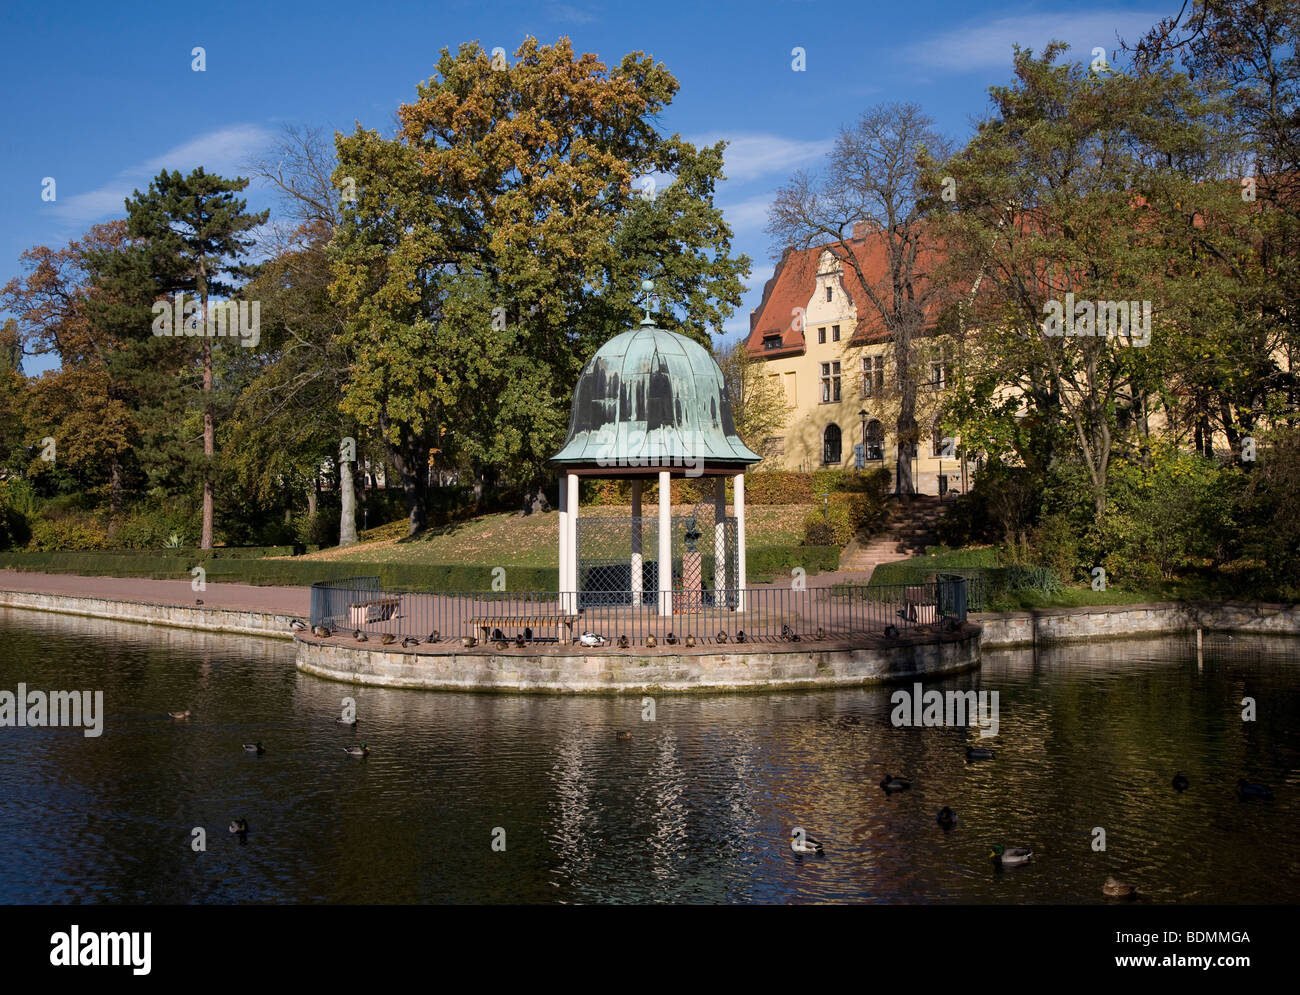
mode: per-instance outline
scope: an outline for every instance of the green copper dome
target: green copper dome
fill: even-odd
[[[574,392],[567,442],[551,463],[567,467],[657,468],[707,472],[726,469],[739,470],[762,459],[738,438],[721,370],[705,348],[685,336],[656,327],[647,320],[638,327],[616,335],[603,345],[584,367]]]

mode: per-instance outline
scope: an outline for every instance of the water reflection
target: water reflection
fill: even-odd
[[[0,613],[0,688],[103,689],[107,714],[101,739],[62,729],[0,728],[10,762],[0,768],[0,900],[7,902],[1104,902],[1100,887],[1108,873],[1135,883],[1151,902],[1295,902],[1300,890],[1300,641],[1204,634],[1199,669],[1194,637],[992,653],[980,671],[925,687],[999,691],[1000,735],[982,740],[975,728],[894,728],[888,688],[746,695],[657,695],[655,722],[641,722],[641,697],[446,694],[354,687],[300,674],[287,643],[3,609]],[[1034,848],[1035,864],[998,875],[987,858],[991,843]],[[788,833],[796,824],[827,846],[824,858],[791,854]],[[1233,788],[1239,776],[1271,784],[1277,801],[1240,801]],[[914,780],[912,789],[889,796],[877,786],[886,773]],[[252,830],[244,847],[225,831],[230,819],[247,816]],[[347,696],[357,699],[358,730],[335,723]],[[959,812],[958,828],[945,834],[934,817],[945,804]],[[995,748],[993,761],[966,763],[967,744]],[[194,826],[209,830],[207,853],[189,849]],[[372,747],[365,761],[346,756],[340,747],[362,741]],[[1256,700],[1257,721],[1242,722],[1241,700]],[[262,740],[265,756],[245,755],[238,744]],[[490,847],[496,826],[508,834],[504,854]],[[1192,784],[1180,795],[1169,784],[1179,770]],[[1097,827],[1106,830],[1106,851],[1091,849]],[[166,713],[187,708],[192,719],[175,723]]]

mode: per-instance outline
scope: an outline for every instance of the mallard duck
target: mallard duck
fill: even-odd
[[[180,712],[169,712],[168,714],[170,718],[177,720],[184,720],[190,718],[192,712],[188,709]]]
[[[1136,887],[1118,880],[1112,876],[1108,876],[1102,887],[1103,894],[1109,897],[1120,898],[1133,898],[1137,897],[1137,891]]]
[[[675,634],[670,631],[665,638],[665,642],[669,645],[676,645],[679,641]]]
[[[1177,773],[1172,780],[1172,786],[1176,791],[1181,792],[1187,790],[1190,785],[1188,778],[1181,773]]]
[[[818,841],[803,834],[801,830],[796,829],[791,832],[791,850],[798,854],[824,854],[824,846]]]
[[[880,782],[880,787],[888,793],[892,793],[909,789],[913,785],[910,780],[900,778],[896,778],[887,774],[885,778]]]
[[[504,641],[505,637],[501,629],[495,628],[492,633],[492,639],[495,641]]]
[[[687,634],[684,639],[684,646],[687,648],[693,648],[696,644],[696,640],[693,634]]]
[[[516,648],[522,649],[526,647],[526,641],[523,635],[518,635],[515,640],[515,644]]]
[[[1274,797],[1274,792],[1270,787],[1261,783],[1247,781],[1239,777],[1238,784],[1238,792],[1241,797],[1248,797],[1266,799],[1271,801]]]
[[[957,814],[952,808],[945,806],[937,813],[936,820],[945,830],[953,828],[957,823],[958,819]]]
[[[494,644],[495,649],[499,651],[504,651],[507,647],[507,643],[503,640],[497,640]]]
[[[307,630],[309,627],[307,623],[300,619],[295,618],[290,621],[289,626],[291,631],[298,632]]]
[[[366,743],[359,746],[342,747],[343,751],[350,756],[362,758],[366,757],[370,751]]]
[[[426,639],[426,642],[433,643],[440,641],[440,631],[435,629],[430,633]]]
[[[228,827],[231,834],[245,835],[249,832],[248,825],[247,817],[233,820]]]
[[[473,648],[477,643],[477,638],[473,636],[464,636],[461,641],[464,648]]]
[[[794,632],[788,624],[783,624],[781,630],[781,638],[787,641],[791,640]]]
[[[1028,863],[1033,857],[1032,850],[1022,847],[1015,847],[1007,848],[1000,844],[995,844],[989,856],[997,864],[1001,866],[1013,866]]]
[[[367,635],[361,629],[355,629],[353,633],[353,637],[355,641],[360,643],[368,641]]]
[[[250,752],[255,753],[260,756],[265,753],[265,749],[262,743],[260,741],[254,744],[242,744],[242,749],[246,752]]]
[[[894,625],[890,624],[884,629],[884,636],[889,639],[895,639],[899,638],[900,633],[898,628]]]
[[[819,627],[816,631],[815,639],[819,641],[825,639],[825,632],[823,628]]]
[[[396,636],[392,633],[386,632],[381,635],[380,640],[382,645],[392,645],[396,640]]]
[[[646,648],[654,649],[657,645],[657,640],[653,634],[648,634],[645,640]]]
[[[618,639],[617,644],[620,649],[628,649],[630,645],[630,642],[628,638],[625,634],[621,634]]]
[[[533,630],[529,627],[525,627],[523,634],[523,639],[526,641],[533,641]]]
[[[737,631],[735,638],[735,643],[742,643],[746,642],[746,635],[742,629]]]
[[[716,641],[720,644],[725,644],[728,639],[728,633],[724,630],[720,630],[715,637]]]
[[[312,629],[313,634],[320,638],[328,639],[333,635],[332,630],[327,627],[322,625],[323,626],[317,626]]]
[[[202,599],[196,599],[196,606],[202,606],[204,603]]]
[[[971,747],[966,747],[966,758],[967,762],[989,760],[994,759],[994,751],[985,748]]]
[[[630,740],[632,736],[631,732],[627,730],[620,730],[616,732],[616,740]]]
[[[408,636],[403,638],[400,645],[404,648],[408,648],[418,646],[420,642],[417,637]]]

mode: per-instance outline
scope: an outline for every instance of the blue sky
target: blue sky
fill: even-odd
[[[837,131],[881,101],[915,101],[953,138],[961,142],[987,107],[987,86],[1009,81],[1012,42],[1039,48],[1052,37],[1071,43],[1073,56],[1087,61],[1094,46],[1113,50],[1180,6],[1176,0],[1088,5],[1066,2],[993,3],[947,0],[879,3],[868,0],[788,0],[784,2],[528,3],[456,0],[434,3],[272,2],[201,4],[82,3],[7,3],[0,10],[0,80],[5,141],[0,149],[0,285],[19,272],[19,253],[35,244],[61,246],[94,223],[124,215],[123,200],[163,168],[239,175],[239,165],[267,145],[283,123],[350,131],[356,122],[390,133],[394,112],[431,73],[440,49],[473,40],[512,52],[530,33],[546,43],[564,35],[610,64],[636,49],[663,61],[682,86],[659,126],[698,142],[728,138],[727,175],[717,198],[735,232],[735,248],[754,258],[750,293],[725,330],[728,340],[745,331],[777,253],[763,231],[771,196],[795,169],[818,167]],[[256,208],[274,204],[266,191],[250,188],[249,201]],[[191,70],[193,47],[206,50],[206,72]],[[806,72],[792,71],[792,48],[806,50]],[[40,198],[45,176],[56,179],[56,202]],[[39,372],[49,361],[27,360],[27,372]]]

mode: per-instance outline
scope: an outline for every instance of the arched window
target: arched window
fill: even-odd
[[[823,464],[828,465],[839,465],[842,461],[841,431],[838,426],[830,423],[824,431],[824,441]]]
[[[870,460],[883,460],[884,436],[883,426],[879,420],[873,419],[867,423],[865,433],[865,459]]]

